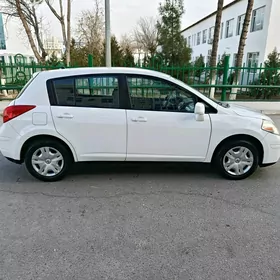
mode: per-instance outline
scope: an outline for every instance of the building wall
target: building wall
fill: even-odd
[[[4,29],[4,24],[2,15],[0,12],[0,50],[5,50],[6,48],[6,43]]]
[[[53,37],[46,38],[44,41],[44,47],[47,53],[48,53],[48,57],[52,55],[53,54],[55,54],[57,58],[61,59],[63,55],[63,51],[64,47],[63,42],[56,37],[53,36]]]
[[[238,17],[246,12],[247,0],[241,0],[223,11],[222,20],[223,26],[224,24],[222,39],[220,38],[218,53],[220,56],[225,53],[230,55],[230,64],[233,65],[234,61],[234,54],[237,54],[240,36],[237,33],[237,27]],[[253,9],[256,9],[265,6],[264,23],[262,30],[251,32],[251,24],[244,52],[243,64],[247,62],[247,54],[250,53],[259,52],[259,62],[264,62],[267,53],[266,50],[270,48],[267,44],[267,35],[269,26],[275,26],[278,17],[270,20],[272,2],[279,2],[277,4],[273,3],[277,8],[280,4],[280,0],[255,0]],[[207,29],[207,42],[209,38],[209,28],[215,25],[215,20],[216,16],[215,15],[211,17],[184,31],[183,30],[183,35],[186,39],[194,34],[201,32],[205,29]],[[193,52],[193,60],[201,54],[206,57],[211,50],[212,45],[208,43],[192,46]],[[229,38],[225,38],[226,28],[226,21],[234,18],[233,25],[233,36]],[[275,16],[277,11],[271,15]],[[274,36],[273,31],[270,36]]]
[[[265,56],[267,59],[267,55],[272,52],[274,48],[277,48],[278,52],[280,52],[280,40],[279,31],[280,25],[279,27],[280,18],[279,20],[280,8],[280,0],[273,0],[271,4],[272,5],[271,10],[271,14],[269,20],[269,25],[266,43]]]
[[[1,41],[1,36],[5,38],[6,44],[6,49],[1,49],[0,47],[0,60],[4,59],[6,63],[14,62],[14,57],[15,55],[20,53],[21,54],[26,58],[26,62],[28,62],[33,59],[34,59],[34,56],[29,44],[27,38],[24,31],[22,33],[20,28],[22,28],[20,23],[18,19],[11,19],[7,20],[5,16],[0,13],[0,39]],[[4,24],[3,25],[3,33],[1,33],[1,15]]]

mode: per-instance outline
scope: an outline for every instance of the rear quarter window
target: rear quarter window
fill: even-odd
[[[23,94],[32,82],[36,79],[39,74],[40,73],[34,73],[30,80],[28,81],[16,97],[17,100],[20,96],[24,95]]]

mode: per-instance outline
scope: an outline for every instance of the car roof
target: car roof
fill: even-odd
[[[140,75],[155,76],[159,78],[168,79],[172,78],[168,75],[160,72],[144,69],[139,68],[117,67],[84,67],[80,68],[75,68],[61,69],[42,71],[40,74],[41,78],[49,79],[65,77],[70,76],[89,75],[90,74],[133,74]]]

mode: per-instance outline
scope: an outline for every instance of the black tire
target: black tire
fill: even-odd
[[[226,142],[219,150],[216,155],[213,163],[214,163],[216,167],[217,167],[220,174],[227,179],[234,180],[241,180],[247,178],[253,174],[256,170],[258,168],[259,162],[259,153],[255,145],[249,141],[245,140],[234,140],[232,141]],[[227,158],[226,155],[230,150],[235,148],[236,147],[242,147],[246,148],[251,152],[248,154],[253,156],[252,162],[252,166],[246,172],[246,173],[239,175],[234,175],[229,172],[233,172],[231,170],[227,171],[224,166],[224,159],[226,162]],[[243,171],[244,173],[244,168]]]
[[[55,140],[48,139],[46,140],[39,140],[38,142],[34,142],[30,145],[25,154],[24,159],[26,167],[29,173],[34,177],[42,181],[49,182],[59,181],[59,180],[63,179],[69,170],[73,161],[72,156],[66,146]],[[59,173],[55,175],[49,176],[44,176],[38,173],[34,168],[32,164],[32,160],[33,154],[39,149],[44,147],[49,147],[49,148],[57,150],[62,156],[64,163],[63,161],[63,166]]]

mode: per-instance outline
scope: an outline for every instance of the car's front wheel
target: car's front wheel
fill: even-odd
[[[64,145],[57,141],[53,140],[41,140],[32,144],[31,144],[25,155],[25,162],[27,169],[31,175],[40,180],[49,182],[61,180],[66,174],[69,169],[72,162],[71,156],[68,150]]]
[[[259,163],[259,154],[257,149],[254,144],[248,141],[244,140],[237,140],[231,141],[226,143],[221,147],[216,156],[215,161],[217,167],[222,175],[228,179],[237,180],[241,180],[246,178],[253,174],[257,168]]]

